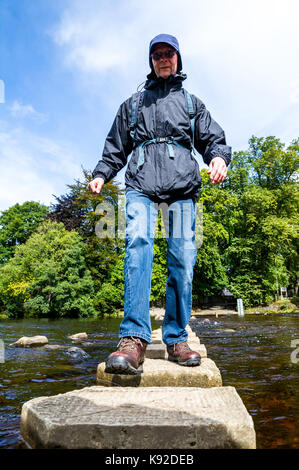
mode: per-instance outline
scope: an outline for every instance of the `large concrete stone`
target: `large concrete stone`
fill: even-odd
[[[99,363],[97,371],[97,383],[104,386],[143,387],[151,387],[155,386],[166,387],[213,387],[222,385],[222,380],[220,372],[215,363],[210,358],[203,358],[201,362],[200,366],[192,367],[181,366],[175,363],[166,360],[156,359],[148,359],[146,358],[143,365],[143,373],[136,375],[109,374],[104,372],[105,367],[105,363]]]
[[[224,387],[204,389],[182,387],[176,388],[122,388],[108,389],[104,387],[94,386],[50,397],[36,398],[25,403],[22,408],[21,421],[21,433],[26,442],[33,448],[50,448],[145,449],[178,449],[255,448],[255,433],[252,419],[234,387]]]

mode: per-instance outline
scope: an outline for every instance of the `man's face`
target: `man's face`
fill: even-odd
[[[154,70],[157,76],[164,79],[168,78],[171,74],[175,74],[177,70],[177,63],[178,57],[176,51],[169,45],[160,43],[156,45],[151,54]],[[155,60],[155,54],[160,54],[160,59],[158,56]],[[169,56],[174,53],[172,57]]]

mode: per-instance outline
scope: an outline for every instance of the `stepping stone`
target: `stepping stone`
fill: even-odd
[[[199,353],[202,359],[207,357],[207,352],[206,348],[204,344],[201,344],[197,342],[195,343],[188,342],[189,345],[192,350]]]
[[[162,330],[160,329],[152,332],[152,343],[157,344],[162,343]],[[193,332],[192,331],[188,331],[188,343],[191,342],[196,341],[200,342],[200,340],[197,335]]]
[[[31,448],[96,449],[176,449],[257,448],[253,422],[235,388],[230,386],[205,389],[181,387],[177,388],[166,387],[134,388],[112,388],[93,386],[50,397],[35,398],[25,403],[22,408],[21,421],[21,435]]]
[[[161,342],[162,343],[158,344],[152,343],[147,346],[146,353],[146,358],[153,359],[166,359],[167,355],[166,348],[165,344]]]
[[[162,337],[162,330],[160,329],[161,330],[156,330],[152,332],[152,337]]]
[[[162,339],[156,338],[152,338],[152,343],[149,344],[164,344],[162,341]]]
[[[167,359],[168,355],[166,347],[164,343],[152,343],[147,346],[146,353],[145,357],[151,359]],[[202,358],[207,357],[207,352],[205,346],[200,344],[197,342],[192,342],[194,343],[189,342],[189,346],[190,346],[192,350],[197,352],[200,354]]]
[[[207,387],[222,386],[222,381],[221,374],[214,361],[208,358],[202,358],[200,366],[192,367],[181,366],[168,360],[156,359],[150,359],[146,358],[143,365],[143,372],[136,375],[114,374],[104,373],[105,367],[105,362],[99,364],[97,370],[97,384],[111,387],[118,385],[125,387],[151,387],[155,386],[166,387]]]
[[[200,339],[198,338],[192,338],[189,340],[188,338],[188,343],[190,346],[190,347],[194,345],[194,344],[198,344],[196,345],[200,344]]]

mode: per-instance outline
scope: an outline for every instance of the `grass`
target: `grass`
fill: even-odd
[[[259,306],[245,309],[245,314],[256,313],[272,313],[270,314],[277,313],[299,313],[299,307],[295,299],[296,304],[291,301],[294,299],[282,299],[275,302],[272,302],[265,306]]]

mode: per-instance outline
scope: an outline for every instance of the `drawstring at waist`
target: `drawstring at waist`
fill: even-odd
[[[166,143],[168,148],[169,153],[169,157],[173,159],[174,157],[174,152],[173,145],[184,148],[188,148],[187,147],[183,145],[178,143],[172,136],[169,136],[165,137],[159,137],[142,142],[137,145],[138,156],[138,160],[137,167],[138,169],[144,162],[144,147],[148,145],[153,144]]]

